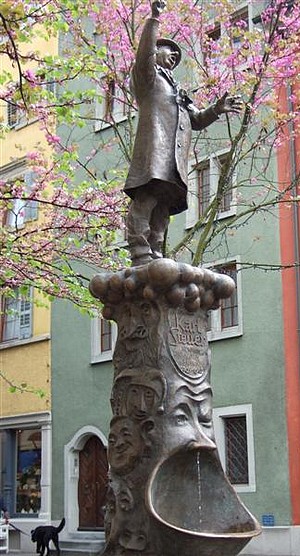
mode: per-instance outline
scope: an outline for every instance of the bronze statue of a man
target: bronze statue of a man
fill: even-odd
[[[168,226],[170,215],[179,213],[187,209],[188,159],[192,130],[201,130],[217,120],[220,114],[227,112],[238,113],[241,109],[241,101],[238,96],[230,97],[226,93],[217,102],[206,109],[199,110],[183,90],[179,88],[173,77],[172,70],[180,63],[181,51],[178,45],[170,39],[158,39],[160,13],[165,7],[164,0],[155,0],[152,5],[152,17],[147,19],[141,37],[131,78],[131,84],[139,109],[139,119],[132,160],[124,190],[132,200],[129,209],[127,222],[129,247],[133,265],[145,264],[156,258],[161,258],[165,231]]]

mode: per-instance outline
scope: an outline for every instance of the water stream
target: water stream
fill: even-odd
[[[200,451],[197,451],[196,463],[197,467],[197,481],[198,501],[198,506],[199,520],[199,524],[203,523],[202,522],[202,500],[201,481],[201,475],[200,456]]]

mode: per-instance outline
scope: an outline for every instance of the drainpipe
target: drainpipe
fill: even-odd
[[[299,354],[299,362],[300,360],[300,260],[299,221],[298,203],[293,201],[293,222],[294,244],[294,257],[295,263],[296,285],[296,297],[297,319],[298,348]],[[297,174],[296,155],[296,148],[294,136],[295,131],[295,127],[293,119],[289,123],[289,127],[290,139],[289,143],[290,149],[291,173],[291,178],[293,185],[291,192],[293,197],[297,198],[298,195],[296,179]],[[289,113],[292,113],[294,108],[293,101],[291,97],[293,91],[292,87],[289,83],[287,86],[287,104]]]

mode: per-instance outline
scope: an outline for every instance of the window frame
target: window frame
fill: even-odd
[[[97,96],[102,97],[101,103],[96,97],[95,104],[95,114],[94,131],[98,132],[118,124],[126,120],[127,119],[126,108],[127,105],[126,98],[123,91],[116,81],[115,79],[109,78],[107,76],[103,76],[100,82],[104,81],[108,82],[108,88],[112,82],[114,89],[113,93],[106,89],[107,84],[103,87],[97,86]],[[122,111],[117,109],[122,105]],[[112,110],[108,107],[112,104]]]
[[[21,198],[17,198],[12,201],[13,205],[13,209],[8,209],[4,214],[3,221],[3,225],[12,228],[20,229],[24,227],[27,222],[38,220],[38,202],[34,200],[26,200]],[[9,182],[22,181],[23,179],[25,188],[29,192],[31,187],[34,183],[35,172],[31,170],[31,168],[27,166],[26,159],[22,158],[16,162],[7,165],[0,168],[0,179]],[[16,209],[15,218],[15,222],[9,222],[10,213],[15,209],[15,205],[21,205]],[[17,216],[22,209],[24,211],[24,215]]]
[[[112,346],[110,350],[102,351],[101,348],[101,325],[104,319],[100,316],[96,316],[91,319],[91,364],[101,363],[103,362],[112,361],[115,346],[117,337],[117,327],[116,323],[112,321],[108,321],[111,325],[111,336]]]
[[[20,111],[15,103],[11,102],[8,102],[7,105],[6,116],[7,126],[10,130],[14,129],[18,126]]]
[[[6,124],[9,130],[13,130],[17,131],[21,129],[38,121],[38,117],[36,116],[28,117],[25,111],[20,108],[17,104],[12,101],[8,101],[6,105]],[[45,90],[54,94],[56,90],[56,82],[46,82],[40,84],[40,87]],[[10,117],[10,112],[15,114],[15,122],[11,124],[9,123]],[[17,83],[13,84],[18,87]]]
[[[246,416],[247,443],[248,469],[248,484],[232,484],[233,488],[239,493],[256,492],[255,454],[254,445],[253,411],[252,404],[242,404],[224,407],[213,408],[213,419],[215,436],[221,463],[224,471],[226,475],[225,431],[224,420],[228,417]]]
[[[199,172],[208,165],[209,167],[209,175],[210,203],[213,199],[217,192],[218,182],[220,170],[220,163],[217,161],[229,152],[227,148],[225,149],[221,149],[207,156],[201,158],[195,163],[190,162],[190,166],[188,186],[188,209],[186,215],[186,221],[185,225],[186,229],[191,228],[203,215],[200,210],[201,202],[201,196],[199,192],[199,184],[200,180],[199,176]],[[230,209],[221,211],[221,204],[219,210],[216,216],[216,220],[221,220],[233,216],[237,213],[237,169],[234,170],[232,177],[231,184],[232,198],[230,204]]]
[[[8,433],[5,448],[1,445],[2,453],[0,460],[7,472],[2,476],[2,490],[8,493],[5,500],[7,504],[9,512],[12,518],[20,518],[22,517],[44,519],[49,520],[51,513],[50,503],[51,499],[51,466],[47,464],[51,459],[51,412],[47,411],[43,412],[33,412],[29,414],[15,415],[1,418],[0,427],[1,432]],[[41,480],[40,484],[41,490],[41,508],[37,514],[29,514],[15,513],[16,492],[17,488],[16,472],[17,454],[16,438],[15,436],[18,429],[35,429],[37,428],[41,430],[41,456],[42,460],[41,471]]]
[[[209,342],[219,340],[241,336],[243,333],[242,299],[242,286],[241,273],[240,258],[238,256],[228,259],[223,259],[207,263],[202,266],[218,271],[218,267],[228,266],[234,264],[236,265],[236,287],[237,301],[238,323],[237,325],[222,328],[222,317],[221,306],[217,309],[211,310],[210,314],[211,322],[211,329],[207,333]]]
[[[0,343],[1,347],[10,345],[14,344],[18,344],[24,341],[27,341],[33,337],[33,289],[31,286],[29,289],[29,294],[28,299],[26,296],[26,301],[29,305],[29,308],[23,311],[21,306],[24,301],[21,296],[17,293],[17,297],[13,298],[6,298],[2,297],[1,302],[1,312]],[[12,311],[17,311],[20,313],[14,318],[10,319],[14,327],[16,326],[18,331],[18,337],[14,336],[13,338],[4,339],[4,331],[8,324],[6,319],[9,318],[9,313],[5,313],[7,308],[7,304],[17,305],[17,307],[12,307]],[[27,326],[22,326],[21,320],[24,315],[29,315],[29,322]],[[28,333],[23,332],[23,335],[21,334],[22,328],[27,329]],[[18,292],[19,288],[14,288]],[[17,320],[19,324],[15,324]]]
[[[22,128],[30,124],[31,120],[27,118],[25,113],[17,104],[12,101],[11,101],[7,103],[6,110],[6,124],[9,130],[12,131],[14,130],[17,131]],[[12,114],[14,115],[14,122],[10,123],[10,119]]]
[[[253,20],[253,12],[254,12],[252,3],[245,1],[241,1],[235,8],[230,17],[233,22],[238,21],[245,18],[241,17],[247,9],[248,31],[251,32],[253,31],[255,24]],[[218,17],[212,17],[209,23],[211,27],[211,30],[207,32],[207,36],[213,41],[217,41],[221,38],[225,36],[230,37],[223,23],[218,20]],[[207,57],[207,53],[202,53],[202,60],[204,64]],[[235,44],[239,44],[240,40],[233,40],[233,48],[236,48]],[[218,32],[219,37],[215,38],[213,35]],[[216,64],[220,62],[216,59],[214,63]]]
[[[15,437],[16,467],[15,480],[16,484],[14,502],[14,512],[15,516],[28,515],[38,516],[41,511],[41,478],[42,464],[41,460],[42,454],[42,430],[40,426],[35,427],[23,427],[15,430]],[[18,504],[22,503],[22,498],[26,499],[28,495],[25,488],[24,493],[19,482],[24,473],[21,466],[21,471],[19,467],[21,464],[21,455],[24,450],[20,450],[21,446],[20,441],[23,434],[25,436],[32,431],[39,434],[39,439],[40,447],[29,451],[36,453],[35,456],[39,456],[39,460],[37,463],[33,461],[31,466],[34,467],[36,466],[40,473],[37,476],[30,489],[39,493],[39,502],[40,504],[37,511],[23,511],[23,508],[18,511]],[[33,475],[33,482],[34,478],[35,473]]]

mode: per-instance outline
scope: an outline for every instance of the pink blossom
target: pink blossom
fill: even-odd
[[[29,81],[31,85],[36,85],[37,81],[36,80],[36,76],[35,72],[31,69],[25,69],[23,73],[25,79]]]
[[[49,144],[54,144],[52,145],[59,144],[61,142],[61,138],[57,135],[52,134],[48,133],[46,133],[45,136]]]

